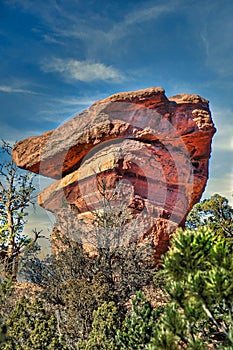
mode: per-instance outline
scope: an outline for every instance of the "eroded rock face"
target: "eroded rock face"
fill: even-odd
[[[132,216],[119,230],[121,235],[136,223],[138,233],[135,237],[139,241],[143,241],[152,232],[154,240],[156,258],[166,251],[172,233],[178,225],[182,225],[188,212],[200,199],[205,187],[208,176],[208,165],[211,149],[211,141],[215,130],[211,117],[208,101],[197,95],[178,95],[168,99],[162,88],[151,88],[143,90],[119,93],[97,102],[87,109],[55,130],[38,137],[32,137],[19,142],[15,147],[12,154],[17,166],[58,180],[39,194],[39,204],[56,215],[58,228],[62,231],[73,235],[77,240],[77,233],[82,222],[90,219],[95,211],[100,212],[106,204],[101,197],[115,191],[111,204],[112,208],[124,204],[125,208],[129,209]]]

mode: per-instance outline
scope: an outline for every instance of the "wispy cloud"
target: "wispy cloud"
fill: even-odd
[[[121,82],[124,78],[122,73],[116,69],[110,66],[107,66],[102,63],[93,63],[86,61],[81,61],[70,59],[53,58],[51,59],[47,59],[42,62],[41,67],[42,70],[47,73],[53,72],[58,73],[64,76],[65,78],[73,80],[78,80],[84,82],[91,82],[96,80]]]
[[[151,5],[151,3],[143,3],[143,7],[139,7],[135,8],[128,12],[122,20],[116,23],[109,32],[107,36],[112,40],[114,39],[118,39],[128,34],[134,27],[134,26],[143,22],[154,20],[160,17],[161,15],[172,12],[176,7],[178,1],[168,1],[165,5],[163,4]]]
[[[228,124],[230,123],[223,125],[218,131],[213,141],[213,147],[216,151],[217,150],[233,151],[233,143],[232,128],[232,124]]]
[[[92,96],[93,97],[76,97],[58,98],[54,98],[55,101],[64,105],[69,106],[79,106],[90,105],[95,102],[95,100],[99,97],[96,97],[96,98]]]
[[[233,110],[229,108],[219,108],[213,107],[212,111],[213,113],[213,118],[217,128],[217,132],[214,137],[213,142],[213,150],[220,151],[227,151],[232,152],[233,150],[233,138],[232,134],[233,122]]]
[[[60,39],[55,37],[58,35],[52,34],[42,34],[42,36],[45,42],[51,44],[61,45],[65,45],[65,42],[60,40],[58,40]]]
[[[6,122],[0,121],[0,131],[1,129],[0,135],[0,139],[3,139],[11,144],[13,144],[19,140],[22,139],[32,136],[39,135],[44,131],[31,128],[30,130],[20,130],[16,127]]]
[[[89,40],[96,44],[96,40],[101,43],[104,39],[110,41],[118,40],[132,32],[134,30],[134,26],[138,24],[159,18],[161,15],[172,12],[177,7],[177,3],[181,3],[181,0],[174,1],[174,0],[164,4],[159,4],[155,5],[150,2],[144,2],[142,6],[132,6],[131,10],[127,13],[122,18],[117,21],[112,21],[109,25],[108,30],[102,29],[102,25],[98,25],[98,28],[90,26],[83,22],[78,18],[69,13],[66,14],[67,24],[65,27],[54,26],[53,30],[58,33],[62,36],[67,37],[74,37],[79,38],[85,40]]]
[[[232,63],[233,57],[233,43],[232,39],[233,25],[232,18],[233,4],[232,2],[228,2],[227,6],[223,6],[219,1],[214,1],[209,4],[205,3],[203,7],[199,8],[199,17],[198,15],[201,30],[200,35],[206,57],[205,56],[207,68],[210,68],[220,76],[225,78],[227,77],[232,80],[233,72],[233,67]]]
[[[208,198],[213,195],[213,194],[218,193],[227,198],[228,199],[230,204],[233,205],[233,199],[232,195],[233,187],[233,170],[232,168],[232,172],[226,173],[222,176],[216,177],[212,177],[208,180],[208,184],[203,196],[204,198]]]
[[[169,3],[167,3],[162,5],[158,5],[146,6],[140,9],[137,9],[127,14],[123,22],[124,23],[128,25],[133,25],[131,24],[139,23],[153,19],[157,18],[162,14],[170,12],[174,9],[175,1],[173,6],[170,6],[173,4]]]
[[[26,94],[30,94],[37,95],[38,93],[34,91],[20,88],[16,88],[12,86],[6,85],[0,85],[0,92],[7,93],[15,93]]]
[[[88,52],[91,53],[92,49],[94,50],[100,45],[105,51],[107,46],[122,39],[126,36],[135,34],[135,26],[144,22],[155,20],[161,16],[174,11],[177,7],[179,3],[180,7],[183,0],[171,0],[165,4],[158,4],[154,5],[154,2],[148,1],[144,2],[143,5],[138,6],[137,4],[131,6],[130,10],[127,12],[122,12],[125,14],[116,21],[109,16],[108,20],[105,18],[101,18],[92,25],[88,22],[84,21],[79,17],[73,15],[73,13],[67,12],[63,9],[63,15],[62,22],[58,19],[50,22],[51,29],[56,41],[58,37],[71,39],[74,38],[79,39],[88,45]]]
[[[136,2],[130,6],[123,12],[121,6],[116,6],[115,10],[119,14],[118,19],[114,19],[111,14],[103,16],[96,17],[96,12],[83,8],[82,11],[79,2],[75,3],[68,0],[61,5],[55,0],[48,0],[39,6],[35,6],[33,1],[29,0],[7,0],[10,4],[19,6],[25,10],[33,13],[40,17],[46,22],[50,29],[50,33],[41,34],[45,41],[60,45],[69,44],[70,40],[77,39],[81,40],[86,47],[89,54],[99,46],[106,52],[107,45],[119,40],[128,35],[134,35],[135,26],[144,22],[158,19],[159,17],[175,10],[183,4],[184,0],[169,0],[164,4],[158,0],[156,6],[153,0],[146,1],[140,4]],[[89,20],[85,21],[88,15]],[[111,6],[109,8],[111,12]]]
[[[96,101],[96,100],[101,99],[106,96],[100,95],[92,95],[91,97],[85,96],[87,97],[72,96],[62,97],[64,98],[58,97],[52,97],[46,104],[45,102],[44,108],[39,110],[38,115],[39,119],[47,122],[54,123],[56,127],[61,124],[68,120],[82,111],[88,107]]]

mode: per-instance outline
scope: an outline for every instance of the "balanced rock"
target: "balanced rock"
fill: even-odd
[[[18,166],[36,173],[56,179],[56,181],[39,194],[39,204],[55,214],[57,221],[56,225],[60,231],[77,239],[84,239],[78,233],[83,222],[90,224],[94,214],[102,212],[107,209],[106,199],[114,212],[119,216],[121,206],[130,215],[126,221],[120,223],[115,216],[118,235],[122,237],[127,235],[131,237],[130,230],[138,230],[134,237],[139,242],[147,239],[149,233],[153,235],[156,260],[167,250],[170,238],[177,226],[182,226],[189,211],[200,199],[205,188],[208,177],[208,166],[211,150],[211,141],[215,132],[208,101],[197,95],[183,94],[167,98],[163,89],[156,87],[130,92],[122,92],[96,102],[90,107],[62,125],[55,130],[47,132],[40,136],[29,138],[18,143],[12,151],[13,159]],[[113,244],[122,244],[119,239]]]

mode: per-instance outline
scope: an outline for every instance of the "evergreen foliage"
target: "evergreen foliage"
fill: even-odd
[[[6,325],[5,325],[3,320],[1,316],[0,317],[0,348],[1,350],[1,346],[5,343],[6,339],[6,331],[7,333]]]
[[[21,171],[13,162],[11,158],[11,146],[3,141],[0,150],[0,154],[2,158],[0,165],[0,235],[0,274],[10,274],[15,281],[16,279],[19,267],[19,260],[23,253],[31,248],[33,244],[39,237],[39,233],[35,231],[35,235],[34,239],[29,238],[27,235],[23,234],[23,229],[26,222],[27,212],[28,205],[33,204],[33,201],[35,188],[33,184],[33,178],[29,173]]]
[[[9,316],[6,322],[6,343],[1,345],[0,349],[5,350],[30,350],[34,349],[43,350],[63,350],[67,349],[64,340],[57,333],[56,318],[45,310],[42,302],[37,299],[32,302],[24,296],[16,305],[14,309]]]
[[[13,292],[14,288],[13,280],[11,275],[7,275],[4,277],[0,278],[0,304],[1,308],[0,311],[0,315],[3,319],[7,312],[8,308],[9,300]]]
[[[108,294],[108,286],[105,280],[99,275],[93,277],[93,279],[88,280],[84,278],[78,280],[76,279],[65,282],[62,288],[63,298],[65,306],[64,307],[62,317],[62,329],[65,333],[68,340],[74,343],[79,339],[85,339],[92,330],[93,324],[93,312],[105,302],[105,300],[109,300],[111,298]]]
[[[113,301],[117,304],[121,319],[126,311],[125,304],[136,291],[152,281],[155,267],[151,257],[153,252],[153,247],[151,242],[139,247],[136,241],[130,241],[135,234],[135,228],[128,226],[129,232],[125,235],[126,239],[120,244],[121,234],[126,222],[129,218],[129,214],[123,210],[124,202],[120,210],[116,210],[110,203],[113,193],[109,199],[104,191],[103,212],[94,214],[94,222],[90,231],[81,228],[71,238],[57,231],[57,237],[54,241],[58,247],[57,252],[44,262],[36,258],[27,264],[27,271],[25,275],[29,281],[39,284],[42,290],[42,298],[52,305],[59,315],[59,326],[65,334],[67,342],[72,346],[76,343],[87,339],[92,328],[93,312],[105,302]],[[79,238],[76,242],[73,238],[85,236],[88,241],[92,254],[88,253],[83,243]]]
[[[221,234],[227,237],[231,237],[232,239],[233,233],[233,208],[229,204],[228,199],[218,194],[214,194],[211,198],[203,200],[195,205],[191,211],[188,216],[185,224],[188,229],[196,229],[200,227],[209,227],[213,232]]]
[[[145,346],[149,344],[155,332],[156,324],[158,317],[161,312],[161,308],[154,310],[150,302],[146,299],[140,290],[132,300],[132,311],[130,315],[126,317],[122,327],[117,333],[117,343],[120,349],[129,349],[136,350],[145,349]]]
[[[12,305],[12,297],[14,290],[14,286],[13,282],[12,277],[11,275],[7,275],[4,277],[0,277],[0,344],[2,344],[6,339],[6,332],[7,330],[5,322],[13,306]]]
[[[109,256],[113,252],[101,250],[102,258],[91,258],[80,243],[76,242],[72,242],[65,238],[63,240],[68,248],[61,251],[46,261],[42,262],[38,260],[33,261],[31,273],[27,274],[28,278],[40,285],[42,292],[41,297],[53,306],[53,308],[59,312],[59,325],[66,336],[67,341],[73,344],[79,341],[87,339],[92,327],[93,313],[103,302],[107,302],[114,301],[119,306],[120,318],[122,318],[126,310],[124,305],[127,301],[136,291],[153,279],[153,269],[144,259],[144,252],[147,248],[138,248],[134,242],[128,246],[119,247],[114,250],[114,255]]]
[[[168,349],[169,343],[172,343],[175,349],[181,346],[188,349],[206,349],[208,345],[217,343],[220,346],[233,347],[233,273],[232,246],[225,237],[214,232],[209,228],[200,228],[196,230],[179,231],[172,240],[172,248],[166,255],[164,259],[164,273],[166,281],[166,291],[169,295],[170,301],[166,307],[162,315],[156,331],[157,335],[154,338],[155,349]]]
[[[28,280],[40,286],[40,296],[49,306],[49,312],[40,299],[32,301],[24,297],[11,310],[16,301],[11,302],[12,293],[18,270],[19,259],[24,253],[28,253],[39,236],[36,231],[34,240],[21,234],[26,220],[26,209],[31,202],[34,189],[30,176],[19,173],[12,162],[0,165],[0,175],[6,176],[4,184],[0,181],[0,261],[3,273],[1,277],[0,302],[1,306],[0,319],[0,350],[62,349],[99,350],[143,349],[150,350],[204,350],[210,347],[228,350],[233,350],[233,261],[232,257],[233,241],[233,210],[228,203],[227,199],[217,194],[195,206],[188,216],[186,223],[186,231],[178,230],[171,242],[171,248],[164,257],[162,267],[154,278],[155,286],[164,289],[166,303],[164,307],[153,307],[140,290],[151,282],[156,268],[151,263],[151,254],[154,246],[149,242],[148,246],[139,247],[134,239],[136,228],[125,225],[130,222],[128,212],[122,207],[117,208],[112,207],[102,182],[100,184],[103,194],[103,212],[96,212],[94,229],[90,232],[76,232],[76,237],[84,237],[93,249],[94,255],[87,253],[81,240],[75,241],[63,234],[59,233],[58,251],[43,261],[34,256],[26,254],[27,262],[24,275]],[[124,239],[122,231],[126,226],[129,231]],[[132,296],[132,311],[127,305]],[[9,146],[5,143],[3,149],[9,153]],[[4,190],[8,179],[9,188]]]
[[[84,350],[116,350],[120,348],[117,346],[116,337],[117,330],[119,329],[120,325],[119,311],[113,301],[109,302],[109,303],[105,302],[100,306],[93,313],[93,318],[92,329],[90,333],[87,341],[84,341],[77,344],[77,349]]]

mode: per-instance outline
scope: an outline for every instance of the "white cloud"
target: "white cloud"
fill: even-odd
[[[11,144],[14,144],[21,139],[37,135],[39,135],[44,131],[42,130],[31,129],[29,130],[18,130],[18,128],[13,126],[14,125],[7,124],[7,123],[0,120],[0,128],[1,132],[0,135],[0,139],[4,139],[7,142]]]
[[[55,21],[50,23],[52,29],[56,36],[68,38],[79,38],[84,42],[88,43],[88,50],[91,51],[92,47],[94,48],[99,45],[104,47],[110,43],[117,41],[130,34],[133,34],[137,25],[144,22],[155,20],[164,14],[174,11],[178,5],[181,6],[182,0],[172,0],[164,5],[160,4],[155,5],[149,1],[143,3],[143,5],[138,6],[137,4],[131,7],[130,11],[117,21],[112,20],[108,17],[108,30],[105,30],[103,26],[98,22],[98,26],[93,27],[88,23],[70,13],[64,13],[63,11],[65,21],[59,26],[58,20],[55,24]],[[102,18],[103,24],[106,20],[106,18]]]
[[[69,117],[73,116],[91,105],[97,100],[102,98],[102,96],[99,96],[95,95],[97,96],[87,97],[73,97],[69,96],[62,98],[57,97],[53,98],[52,99],[50,104],[47,105],[48,109],[46,110],[41,110],[41,114],[48,116],[48,115],[53,116],[54,120],[58,121],[55,117],[58,113],[58,112],[63,115],[65,114],[67,118],[71,118]],[[64,121],[64,118],[61,120]]]
[[[120,40],[127,35],[134,33],[135,28],[138,24],[152,20],[156,20],[158,18],[162,15],[166,13],[172,12],[177,1],[173,1],[173,3],[168,3],[165,5],[152,5],[149,3],[143,3],[143,7],[141,8],[136,7],[132,10],[128,12],[122,20],[114,24],[108,32],[102,34],[111,42],[116,40]]]
[[[71,97],[67,96],[66,98],[54,98],[54,100],[55,102],[65,106],[88,106],[95,102],[97,99],[102,98],[98,96],[94,97],[95,96],[89,97]]]
[[[233,206],[233,199],[232,195],[233,191],[233,170],[232,168],[232,172],[226,173],[221,177],[211,177],[208,181],[206,189],[204,193],[203,198],[210,198],[213,194],[217,193],[225,197],[229,200],[229,204]]]
[[[97,46],[101,50],[106,51],[106,46],[120,40],[124,37],[130,34],[134,35],[136,26],[141,23],[153,20],[154,21],[162,15],[174,11],[183,4],[184,0],[168,0],[165,5],[161,2],[156,4],[153,0],[131,4],[126,11],[122,11],[120,5],[116,11],[120,16],[118,20],[114,20],[111,14],[103,16],[99,15],[98,20],[95,13],[87,10],[88,16],[88,22],[85,17],[85,10],[79,11],[79,4],[68,0],[60,5],[56,0],[48,0],[39,6],[35,6],[33,0],[8,0],[10,4],[21,6],[25,11],[29,11],[41,17],[46,22],[50,29],[50,33],[43,34],[41,31],[42,36],[45,41],[60,45],[70,45],[70,41],[74,39],[80,39],[87,48],[87,54],[92,57],[96,57],[95,52]]]
[[[123,75],[117,70],[110,66],[106,66],[101,63],[92,63],[88,61],[80,61],[71,59],[51,58],[53,59],[43,61],[41,67],[43,71],[47,73],[52,72],[56,72],[61,74],[69,79],[82,81],[85,82],[89,82],[97,80],[108,81],[114,81],[119,82],[125,79],[124,78]]]
[[[52,35],[44,34],[42,35],[45,42],[51,44],[65,45],[65,42],[57,39],[56,36],[57,35]]]
[[[177,1],[173,1],[173,4],[172,2],[161,5],[153,5],[151,6],[147,4],[143,3],[143,8],[139,9],[137,9],[128,13],[125,18],[122,24],[128,25],[132,25],[138,23],[151,20],[157,18],[161,15],[165,13],[171,12],[177,4]]]
[[[201,29],[200,36],[206,56],[206,66],[210,68],[222,78],[230,78],[232,81],[233,69],[232,61],[233,59],[233,43],[232,38],[233,26],[232,17],[233,3],[229,2],[224,7],[218,0],[213,2],[204,4],[203,7],[199,6],[198,10],[200,11],[198,17],[199,21],[199,25]]]
[[[213,148],[216,150],[222,150],[229,151],[233,151],[233,143],[232,128],[232,124],[225,124],[219,128],[213,140]]]
[[[107,97],[102,94],[94,94],[91,96],[77,96],[69,95],[62,97],[58,97],[48,96],[48,100],[44,101],[43,106],[39,108],[38,112],[36,114],[39,120],[51,123],[54,123],[54,128],[61,124],[65,122],[85,109],[91,105],[97,100]],[[35,115],[33,115],[31,120],[33,121],[35,119]]]
[[[27,94],[31,94],[35,95],[39,93],[30,90],[18,88],[12,87],[14,86],[4,85],[0,85],[0,92],[9,93],[16,93]]]
[[[213,117],[217,130],[216,134],[214,135],[213,142],[213,150],[233,151],[233,139],[232,132],[233,124],[232,119],[233,121],[233,111],[229,108],[219,108],[213,107],[212,110]]]

